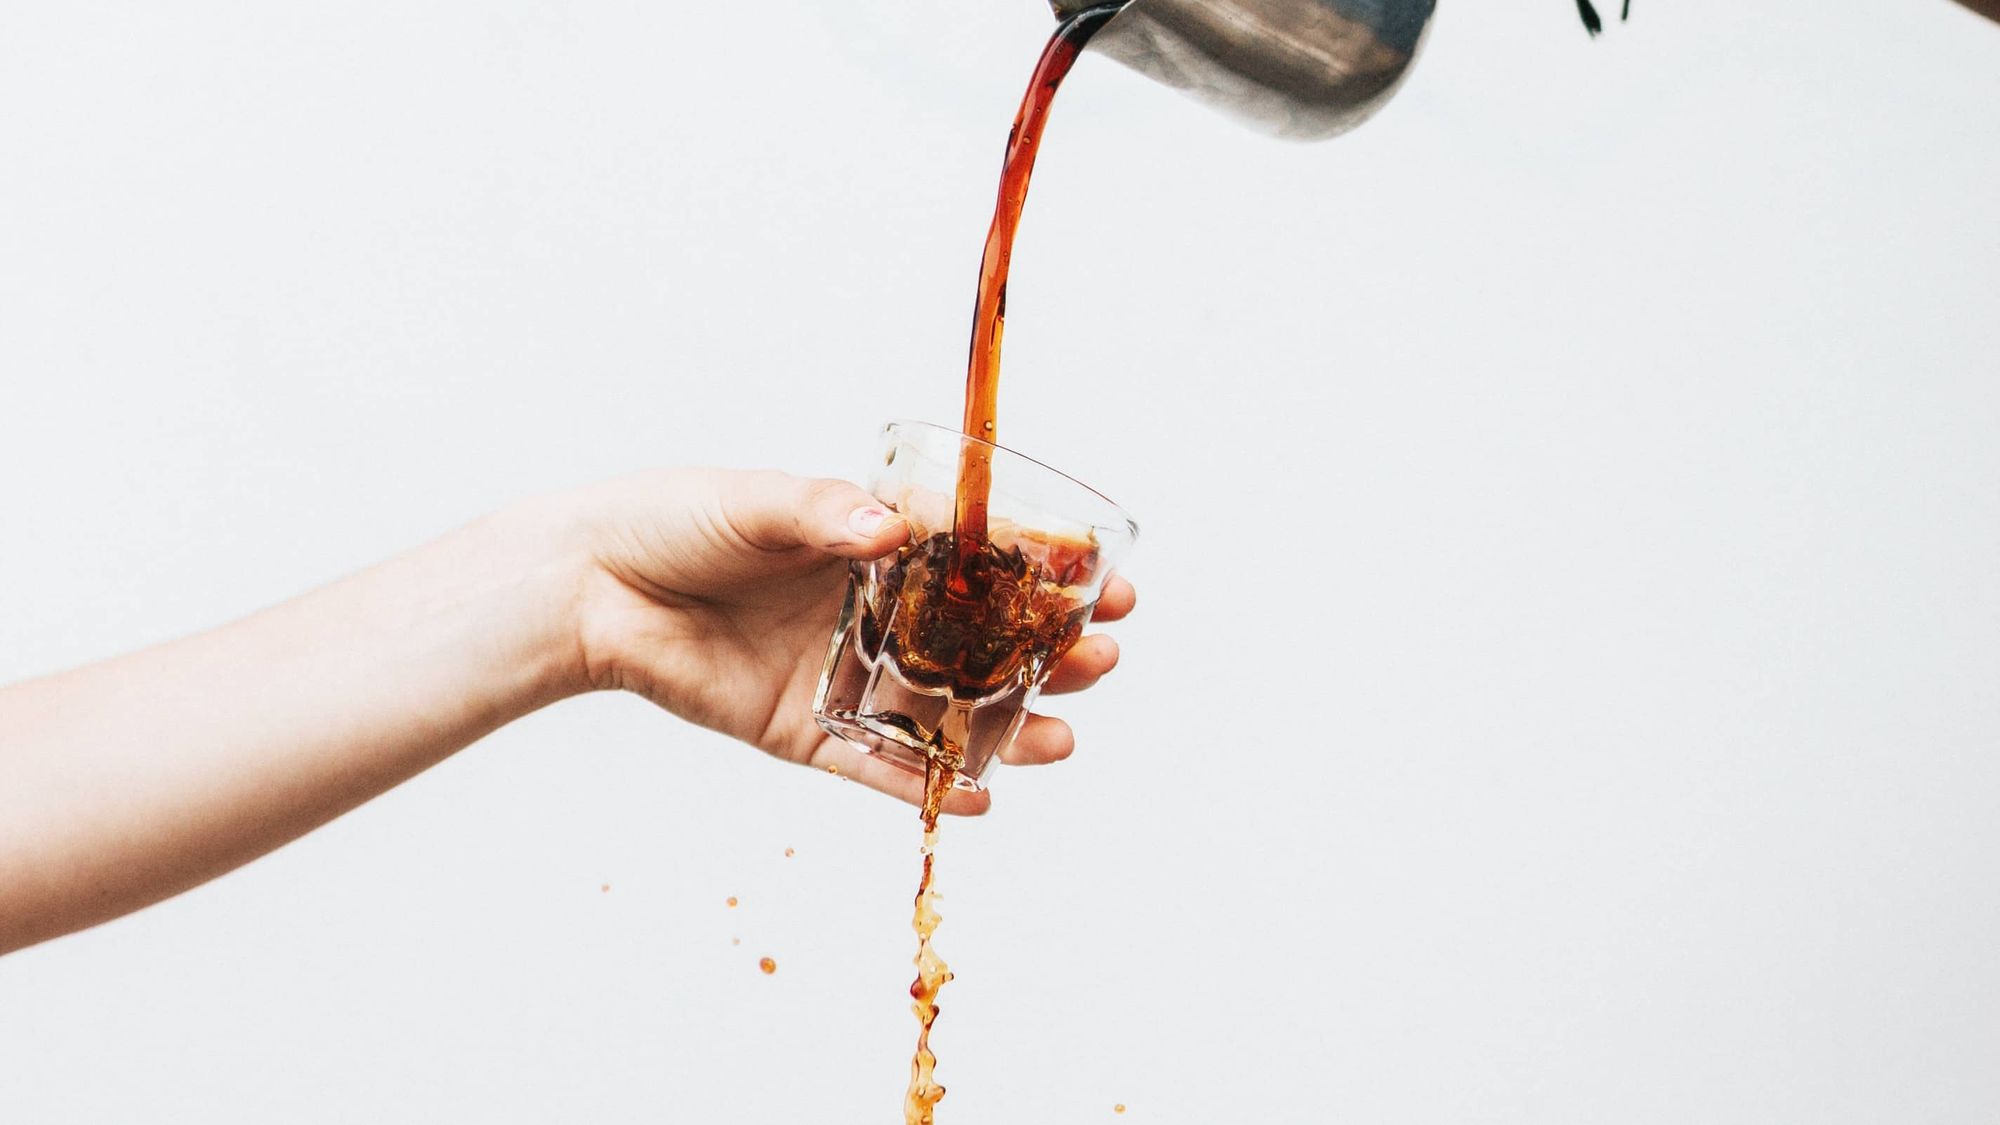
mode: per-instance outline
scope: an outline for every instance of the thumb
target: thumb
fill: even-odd
[[[733,489],[726,502],[729,521],[754,546],[772,551],[807,546],[849,559],[875,559],[896,549],[910,537],[910,527],[906,519],[861,488],[844,480],[801,478],[779,473],[758,473],[739,478],[740,487]]]

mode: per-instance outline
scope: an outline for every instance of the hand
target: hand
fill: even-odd
[[[774,472],[671,469],[600,485],[583,506],[590,560],[577,605],[581,657],[591,686],[635,691],[683,718],[740,739],[788,761],[832,771],[914,804],[921,801],[923,780],[824,733],[810,715],[813,694],[843,595],[847,561],[881,558],[907,541],[909,525],[856,485],[837,480],[810,480]],[[1117,664],[1118,648],[1109,636],[1089,635],[1077,642],[1053,673],[1045,691],[1056,693],[1086,689]],[[1067,758],[1075,746],[1071,729],[1059,719],[1031,714],[1003,761],[1035,765]],[[1094,621],[1116,621],[1132,609],[1136,595],[1129,582],[1113,576],[1096,607]],[[944,806],[950,814],[979,814],[991,804],[989,794],[953,791]]]

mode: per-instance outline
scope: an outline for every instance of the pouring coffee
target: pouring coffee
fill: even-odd
[[[828,732],[924,776],[922,873],[914,904],[918,975],[909,989],[919,1029],[905,1101],[905,1125],[932,1125],[944,1094],[929,1041],[941,989],[952,975],[930,942],[939,922],[932,879],[943,795],[956,783],[975,786],[1039,688],[1028,669],[1049,668],[1080,635],[1092,602],[1076,574],[1049,579],[1050,542],[1024,547],[1018,525],[999,535],[989,511],[998,446],[998,388],[1011,256],[1040,142],[1058,88],[1081,54],[1090,47],[1278,136],[1308,140],[1334,136],[1356,126],[1391,96],[1412,63],[1436,0],[1136,0],[1108,3],[1051,0],[1060,23],[1042,51],[1007,140],[995,209],[981,257],[960,435],[955,435],[950,527],[912,540],[885,571],[858,567],[815,700],[815,715]],[[1073,565],[1087,559],[1091,580],[1101,584],[1099,528],[1093,526],[1059,553]],[[976,701],[990,697],[1018,700],[1016,712],[1001,707],[983,742],[973,715]],[[1122,514],[1102,527],[1135,530]]]

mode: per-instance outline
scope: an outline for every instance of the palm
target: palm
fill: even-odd
[[[628,634],[629,652],[658,654],[631,662],[620,686],[634,690],[688,720],[749,743],[785,760],[806,764],[824,737],[811,717],[811,699],[843,595],[846,562],[818,554],[776,567],[764,580],[706,594],[681,591],[682,596],[666,599],[626,587],[617,611]]]

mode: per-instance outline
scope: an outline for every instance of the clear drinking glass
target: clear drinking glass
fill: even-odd
[[[816,691],[813,714],[825,730],[921,776],[932,757],[952,767],[957,788],[979,789],[1002,748],[1014,737],[1055,664],[1080,635],[1114,565],[1135,540],[1138,527],[1118,505],[1070,477],[1008,449],[929,423],[898,421],[881,430],[881,462],[869,482],[870,491],[911,523],[911,542],[887,559],[851,564],[848,592]],[[954,501],[960,466],[971,457],[991,467],[985,547],[964,550],[954,537]]]

